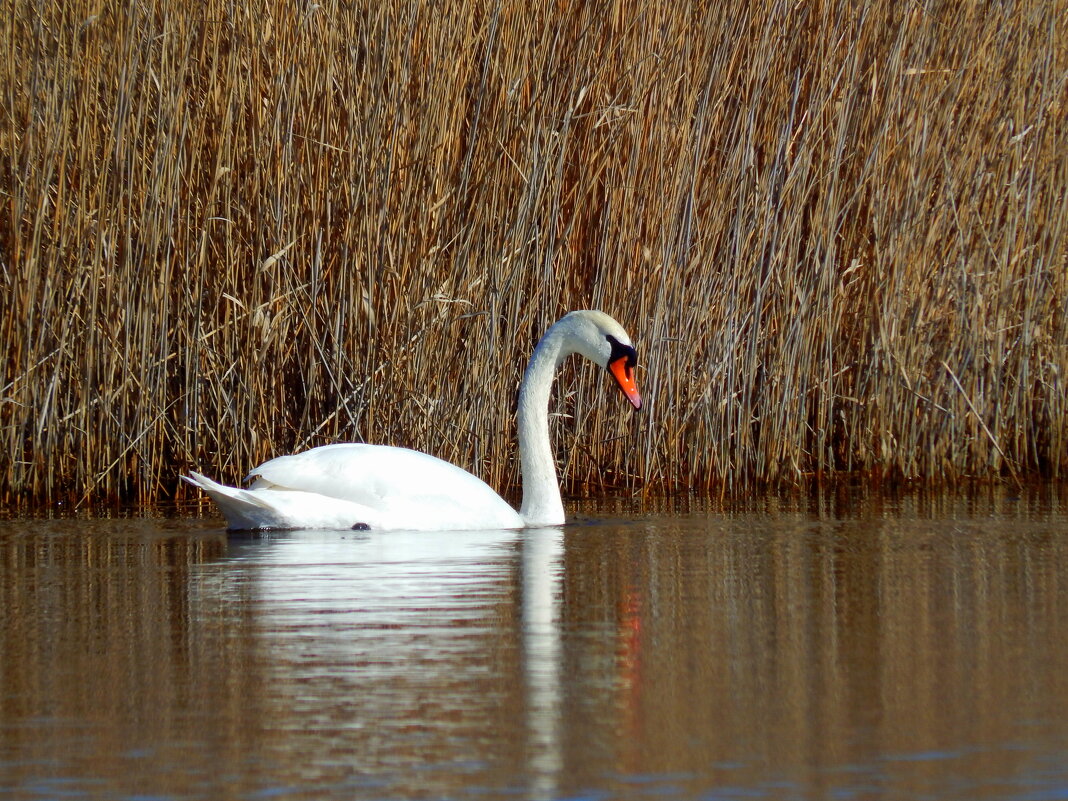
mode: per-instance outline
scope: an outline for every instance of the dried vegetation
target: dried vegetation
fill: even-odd
[[[257,3],[74,1],[6,4],[0,19],[0,331],[8,355],[0,375],[0,501],[114,497],[147,500],[176,492],[178,472],[192,466],[230,481],[270,455],[338,440],[366,440],[421,448],[472,469],[500,488],[514,486],[513,402],[522,364],[541,331],[568,308],[602,307],[622,321],[638,342],[647,410],[633,417],[593,369],[568,366],[558,386],[556,438],[565,480],[574,489],[614,484],[739,489],[848,472],[890,479],[1063,475],[1068,466],[1065,383],[1068,282],[1068,11],[1065,1],[951,5],[935,2],[691,4],[675,2],[487,2]]]

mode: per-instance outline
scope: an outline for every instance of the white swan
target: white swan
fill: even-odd
[[[290,529],[451,530],[507,529],[563,524],[565,519],[549,437],[548,408],[550,390],[557,366],[569,355],[576,352],[607,368],[633,406],[640,409],[641,401],[634,378],[636,354],[628,334],[611,316],[597,310],[571,311],[547,330],[533,352],[520,386],[518,404],[518,435],[523,483],[523,503],[518,513],[481,479],[460,468],[428,454],[402,448],[363,444],[334,444],[269,460],[251,471],[245,479],[256,478],[247,490],[222,485],[196,472],[182,478],[205,491],[220,507],[231,529]]]

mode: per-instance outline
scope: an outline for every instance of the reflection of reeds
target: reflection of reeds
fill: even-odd
[[[636,774],[659,771],[694,781],[673,789],[686,798],[716,795],[708,786],[757,787],[771,775],[792,778],[808,790],[752,794],[829,797],[862,775],[866,796],[873,776],[882,797],[938,796],[931,788],[965,774],[978,787],[1026,775],[1029,782],[1038,746],[1017,747],[1017,733],[1039,721],[1062,721],[1068,708],[1068,676],[1050,668],[1068,657],[1060,629],[1068,590],[1067,547],[1058,531],[1062,518],[1036,496],[1020,504],[1005,491],[984,498],[954,498],[952,492],[854,504],[766,502],[757,514],[686,518],[651,516],[656,533],[636,527],[588,529],[568,540],[564,558],[561,630],[591,633],[578,648],[565,633],[566,687],[583,686],[582,703],[586,709],[610,710],[614,717],[566,716],[566,742],[597,742],[597,731],[614,731],[624,764]],[[954,762],[891,766],[894,756],[940,750]]]
[[[925,11],[920,5],[883,2],[863,7],[761,4],[727,13],[674,3],[342,5],[140,4],[124,7],[70,2],[15,7],[0,20],[4,95],[0,137],[0,329],[8,351],[0,381],[0,486],[5,495],[116,494],[147,498],[174,490],[176,472],[191,465],[229,480],[268,455],[343,438],[417,446],[472,468],[499,487],[515,482],[511,406],[523,360],[542,329],[569,307],[602,307],[616,315],[639,341],[648,411],[632,422],[587,372],[565,372],[558,411],[575,417],[557,432],[565,478],[573,484],[628,480],[736,487],[840,470],[938,478],[1063,470],[1068,464],[1065,416],[1068,142],[1068,16],[1062,2]]]

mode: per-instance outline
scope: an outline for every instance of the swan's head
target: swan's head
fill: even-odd
[[[612,317],[600,311],[585,310],[571,312],[561,320],[567,327],[573,349],[608,370],[625,396],[637,410],[641,407],[641,398],[636,385],[634,374],[637,359],[637,355],[629,335]]]

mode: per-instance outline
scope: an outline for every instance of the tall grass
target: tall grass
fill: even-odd
[[[175,492],[177,474],[191,466],[230,481],[267,456],[338,440],[365,440],[421,448],[472,469],[500,488],[516,485],[512,403],[525,358],[543,329],[569,308],[600,307],[618,317],[637,340],[646,410],[633,417],[594,370],[569,365],[559,381],[555,431],[564,480],[573,488],[633,483],[735,490],[844,472],[930,480],[1063,474],[1068,467],[1065,378],[1068,367],[1068,2],[945,5],[922,2],[695,4],[672,2],[485,2],[263,3],[70,0],[62,3],[6,3],[0,18],[0,328],[8,354],[0,380],[0,500],[121,497],[146,500]]]

